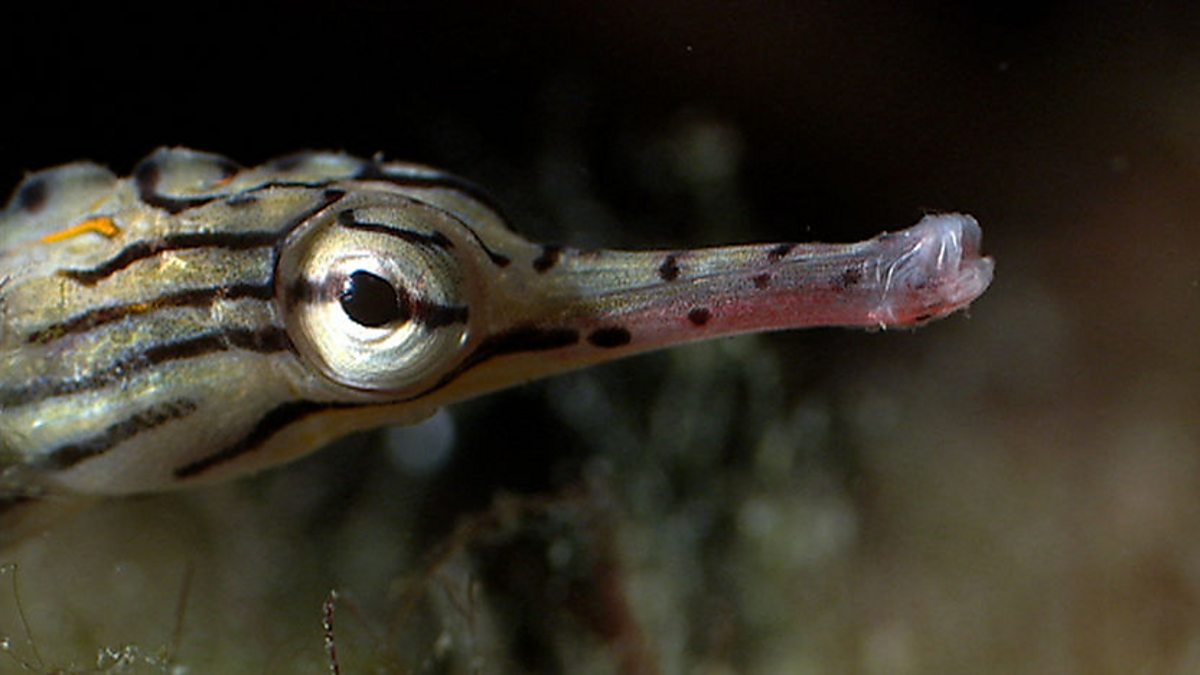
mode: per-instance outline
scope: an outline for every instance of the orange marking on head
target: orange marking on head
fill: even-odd
[[[111,217],[105,216],[98,216],[83,221],[73,226],[45,236],[40,240],[44,243],[55,243],[79,236],[89,232],[93,232],[110,239],[119,235],[121,231]]]

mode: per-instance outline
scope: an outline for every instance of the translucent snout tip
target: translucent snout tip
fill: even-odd
[[[927,216],[912,228],[884,236],[884,249],[879,268],[883,276],[882,291],[877,316],[881,328],[919,325],[966,308],[988,288],[993,277],[994,263],[992,259],[981,255],[982,230],[974,218],[966,214],[948,213]]]

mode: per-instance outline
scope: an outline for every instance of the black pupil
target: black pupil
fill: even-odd
[[[340,303],[347,316],[358,324],[368,327],[378,327],[400,320],[407,320],[408,316],[407,302],[392,284],[383,278],[372,273],[360,270],[350,275],[339,298]]]

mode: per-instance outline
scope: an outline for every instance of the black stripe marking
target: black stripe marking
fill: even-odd
[[[301,276],[293,279],[291,283],[285,288],[284,305],[289,312],[297,305],[302,303],[307,304],[325,301],[332,301],[337,295],[330,289],[329,293],[322,295],[322,285],[307,278]]]
[[[512,262],[509,258],[492,250],[488,247],[474,230],[469,228],[469,230],[480,247],[491,261],[495,265],[502,268],[506,267]]]
[[[261,330],[235,329],[206,334],[180,341],[155,345],[144,350],[139,360],[143,360],[149,365],[160,365],[174,360],[192,358],[214,352],[238,349],[261,353],[272,353],[294,349],[284,329],[272,326]]]
[[[257,196],[249,192],[240,192],[227,198],[225,202],[228,207],[235,208],[239,208],[255,204],[258,200]]]
[[[274,258],[278,258],[279,246],[290,232],[344,197],[346,192],[338,190],[327,190],[318,204],[300,214],[278,231],[255,231],[230,233],[198,232],[169,235],[161,239],[135,242],[123,249],[114,257],[94,268],[79,270],[60,270],[60,274],[87,286],[91,286],[138,261],[170,251],[204,248],[221,248],[229,250],[247,250],[271,245],[275,245]]]
[[[677,263],[677,257],[674,253],[666,256],[658,271],[660,278],[665,281],[673,281],[679,277],[680,269]]]
[[[406,400],[413,400],[424,396],[445,386],[468,370],[495,357],[518,353],[547,351],[574,345],[579,342],[580,336],[577,330],[564,328],[546,329],[530,326],[520,326],[488,337],[456,367],[428,389]]]
[[[129,316],[144,314],[171,307],[200,307],[212,305],[222,300],[233,300],[246,298],[269,300],[274,296],[273,288],[267,284],[235,284],[233,285],[190,289],[153,298],[140,302],[109,306],[87,312],[37,331],[29,335],[26,342],[30,344],[45,344],[70,334],[86,332],[98,326],[117,321]]]
[[[171,401],[151,406],[111,425],[98,434],[78,442],[57,447],[36,462],[37,468],[49,470],[61,470],[69,468],[83,461],[100,455],[141,433],[185,417],[196,411],[199,407],[195,402],[187,399],[176,399]]]
[[[438,206],[419,201],[414,199],[414,202],[436,209],[455,221],[465,229],[471,236],[475,242],[486,255],[492,263],[498,267],[503,268],[511,264],[511,260],[506,256],[497,252],[492,250],[483,240],[471,225],[455,214]]]
[[[502,223],[511,229],[499,205],[490,193],[476,183],[455,174],[429,169],[414,168],[405,170],[389,169],[376,161],[366,161],[351,157],[343,158],[358,163],[359,168],[351,174],[331,178],[318,182],[279,181],[265,184],[252,189],[257,190],[278,186],[324,187],[339,181],[367,181],[384,182],[400,187],[407,187],[420,189],[441,188],[457,191],[480,203],[496,213]],[[320,153],[297,152],[270,160],[266,165],[277,172],[287,173],[297,170]]]
[[[574,345],[579,342],[579,332],[573,329],[545,329],[534,327],[519,327],[493,335],[484,340],[474,352],[459,366],[474,366],[489,359],[499,356],[522,352],[543,351]]]
[[[543,245],[541,254],[532,263],[533,269],[539,273],[543,273],[554,267],[559,262],[562,250],[562,247],[557,245]]]
[[[426,188],[448,188],[462,193],[489,208],[499,216],[501,221],[507,225],[507,220],[493,197],[478,184],[454,174],[438,171],[416,169],[406,173],[386,170],[383,166],[374,162],[364,164],[353,178],[357,180],[386,182],[401,187]]]
[[[614,348],[626,345],[631,341],[631,333],[626,329],[619,326],[612,326],[597,329],[591,332],[587,338],[588,342],[595,346],[602,348]]]
[[[56,396],[78,393],[102,388],[128,379],[134,374],[174,360],[193,358],[216,352],[238,349],[262,353],[273,353],[287,350],[296,351],[285,331],[278,327],[273,326],[260,330],[238,329],[213,332],[173,342],[161,343],[110,364],[107,368],[74,378],[58,380],[35,380],[18,387],[0,389],[0,407],[14,407],[32,403]]]
[[[267,412],[247,435],[231,445],[217,452],[176,468],[173,473],[178,480],[193,478],[215,467],[256,451],[281,430],[312,415],[339,409],[364,407],[364,404],[326,403],[311,401],[292,401],[278,406]],[[496,356],[521,352],[550,350],[575,344],[579,341],[579,332],[569,329],[541,329],[534,327],[521,327],[493,336],[486,340],[452,373],[443,378],[437,385],[413,398],[419,398],[445,385],[470,368]]]
[[[273,189],[317,189],[326,188],[337,181],[332,180],[312,181],[298,181],[274,180],[259,184],[255,186],[246,188],[242,193],[253,193],[267,191]]]
[[[387,235],[418,245],[449,249],[453,248],[453,243],[441,232],[426,233],[397,227],[384,223],[363,222],[356,219],[354,209],[339,212],[337,219],[339,225],[347,228]]]
[[[483,240],[472,226],[452,211],[436,204],[429,203],[408,195],[396,194],[395,196],[407,199],[412,203],[437,211],[455,222],[467,231],[493,264],[502,268],[511,264],[511,260],[506,256],[491,249]]]
[[[42,210],[47,203],[48,189],[45,178],[34,178],[27,181],[18,191],[14,202],[18,208],[28,213],[36,213]]]
[[[296,217],[281,230],[272,251],[272,261],[269,285],[274,288],[278,286],[277,279],[279,272],[279,265],[283,250],[283,246],[291,232],[299,227],[310,219],[321,213],[346,196],[345,191],[334,189],[324,189],[321,202]],[[290,310],[293,300],[290,295],[285,302],[285,306]],[[292,289],[302,280],[298,279],[292,283]]]
[[[176,468],[173,473],[177,479],[183,480],[197,476],[216,466],[253,452],[258,449],[274,435],[286,427],[301,420],[307,416],[334,409],[354,407],[353,404],[334,404],[309,401],[294,401],[279,405],[266,413],[248,433],[235,443],[219,451]]]
[[[268,231],[253,231],[237,233],[188,233],[169,235],[160,239],[136,242],[121,250],[117,255],[105,262],[91,269],[61,270],[60,274],[87,286],[91,286],[138,261],[156,256],[164,252],[203,248],[221,248],[229,250],[244,250],[272,245],[283,233]]]
[[[392,402],[399,403],[420,399],[446,386],[471,369],[485,362],[497,357],[518,353],[547,351],[572,346],[579,342],[581,336],[577,330],[566,328],[554,328],[546,329],[533,326],[520,326],[486,338],[459,364],[430,387],[414,395]]]
[[[476,243],[484,252],[492,263],[501,268],[507,267],[512,261],[506,256],[492,250],[483,240],[472,226],[455,213],[439,205],[429,203],[408,195],[397,195],[408,199],[413,203],[438,211],[458,224],[470,234]]]
[[[141,161],[134,169],[133,177],[138,190],[139,198],[148,205],[165,210],[173,215],[207,204],[215,200],[220,195],[208,195],[189,197],[172,197],[161,194],[157,189],[161,176],[161,168],[154,155]],[[220,164],[220,169],[228,175],[237,170],[237,166],[225,160],[229,165]]]
[[[469,313],[467,306],[449,306],[427,301],[419,298],[412,301],[412,320],[428,328],[433,329],[455,324],[464,323],[468,320]]]

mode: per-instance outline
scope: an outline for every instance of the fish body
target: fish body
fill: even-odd
[[[979,254],[980,230],[972,217],[958,214],[929,215],[916,226],[855,244],[761,244],[669,251],[584,250],[529,242],[509,228],[487,194],[466,180],[423,165],[360,159],[339,153],[307,152],[248,169],[220,156],[183,149],[162,149],[149,156],[125,179],[94,163],[77,163],[33,174],[20,185],[0,217],[0,498],[17,505],[51,495],[113,495],[148,492],[236,477],[297,458],[352,430],[420,421],[445,405],[505,387],[647,350],[723,335],[824,325],[886,328],[919,325],[966,307],[990,284],[993,263]]]

